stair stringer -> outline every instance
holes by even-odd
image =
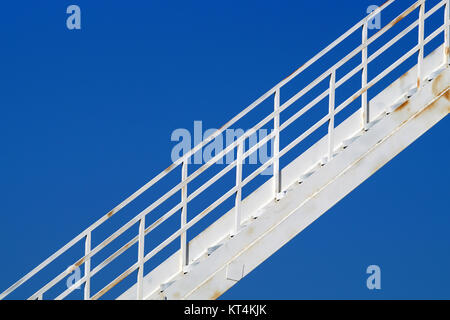
[[[234,223],[233,208],[228,213],[224,215],[196,237],[189,242],[189,261],[193,268],[203,259],[207,257],[206,251],[217,244],[222,243],[228,239]],[[403,101],[405,95],[416,83],[416,67],[414,67],[369,102],[371,120],[380,117],[388,107]],[[281,174],[282,189],[285,190],[299,179],[302,174],[310,171],[327,152],[328,138],[324,137],[292,162],[282,169]],[[177,279],[183,277],[179,271],[179,250],[144,277],[144,297],[150,298],[165,297],[159,295],[161,285],[166,284],[167,288]],[[246,225],[251,221],[252,217],[257,217],[264,212],[263,208],[269,204],[274,203],[273,196],[273,178],[269,180],[242,201],[242,219]],[[344,140],[360,133],[362,120],[361,112],[357,111],[338,126],[335,130],[336,149],[339,150]],[[443,45],[424,58],[424,70],[437,70],[442,63]],[[136,284],[121,295],[118,299],[136,299]]]
[[[253,222],[234,237],[230,239],[205,260],[165,290],[162,294],[165,299],[215,299],[245,276],[339,201],[443,118],[450,112],[450,69],[446,68],[443,72],[409,100],[401,105],[389,115],[382,116],[374,126],[334,159],[302,184],[293,185],[282,200],[277,203],[271,203],[264,208],[264,212]]]

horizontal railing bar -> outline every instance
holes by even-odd
[[[308,92],[322,81],[331,75],[330,74],[334,72],[347,62],[358,54],[362,49],[364,45],[360,45],[338,62],[326,71],[324,72],[317,78],[306,87],[296,94],[283,104],[280,108],[280,112],[284,111],[288,107],[294,103],[305,94]]]
[[[442,7],[446,4],[447,0],[443,0],[437,4],[431,9],[426,12],[424,18],[425,16],[425,19],[429,17]]]
[[[125,271],[97,293],[90,299],[93,300],[97,300],[111,289],[120,282],[127,277],[139,267],[139,263],[137,262],[134,264]]]
[[[84,283],[86,282],[87,278],[88,277],[84,276],[81,278],[71,286],[55,298],[55,300],[62,300]],[[30,299],[32,300],[31,297]]]
[[[326,89],[323,93],[316,97],[314,100],[309,103],[303,108],[296,113],[283,123],[280,127],[280,131],[284,129],[291,124],[301,116],[308,111],[313,107],[317,105],[317,103],[324,99],[329,93],[329,89]]]
[[[388,42],[380,48],[368,58],[368,63],[372,62],[374,60],[388,49],[393,45],[397,43],[400,40],[407,34],[417,27],[419,23],[419,21],[415,21],[409,26],[395,37],[393,38]]]
[[[242,161],[243,161],[253,153],[260,149],[260,148],[270,140],[277,134],[275,133],[277,132],[273,131],[272,132],[259,141],[248,150],[242,154]]]
[[[201,149],[203,146],[212,141],[219,135],[233,124],[240,119],[246,114],[251,111],[255,107],[264,101],[269,97],[274,94],[275,90],[271,89],[265,94],[252,104],[241,112],[231,120],[229,121],[223,126],[212,134],[202,142],[178,159],[175,163],[182,163],[186,159],[187,159]]]
[[[361,63],[348,73],[336,82],[336,88],[340,87],[340,86],[352,77],[363,68],[363,64]],[[326,92],[328,91],[330,90],[326,90]]]
[[[307,62],[278,84],[272,89],[274,91],[282,87],[322,57],[338,45],[345,39],[361,27],[368,21],[372,19],[376,15],[381,12],[396,0],[388,0],[383,4],[375,11],[368,15],[333,42],[317,54]]]
[[[241,184],[241,188],[242,188],[251,181],[258,175],[267,168],[274,162],[275,158],[273,157],[272,157],[266,161],[266,162],[256,169],[248,176],[243,180]]]
[[[432,33],[426,37],[424,41],[424,45],[428,44],[431,40],[432,40],[438,35],[444,31],[446,27],[450,25],[450,23],[447,23],[438,28]]]
[[[147,208],[151,208],[150,211],[166,200],[173,195],[179,190],[209,168],[221,158],[225,156],[229,152],[235,148],[240,142],[244,142],[248,138],[249,138],[253,131],[257,130],[267,123],[272,120],[274,116],[274,111],[265,118],[253,127],[252,130],[249,130],[219,153],[186,178],[186,179],[174,187],[167,193]],[[135,217],[141,217],[139,215]]]
[[[213,177],[210,179],[188,196],[187,201],[188,203],[195,198],[206,189],[213,184],[231,170],[236,166],[237,161],[235,160],[234,160],[218,173]]]
[[[374,42],[375,41],[394,26],[406,17],[421,5],[425,0],[418,0],[417,2],[412,5],[395,18],[389,23],[369,38],[367,42],[367,46]]]
[[[315,131],[317,129],[324,124],[329,120],[329,116],[328,114],[320,120],[309,129],[306,131],[301,135],[290,143],[284,149],[280,151],[280,157],[287,153],[291,149],[302,141]]]
[[[272,112],[262,120],[251,129],[246,131],[243,135],[238,138],[206,163],[210,165],[208,167],[224,156],[233,149],[236,148],[239,143],[244,143],[246,139],[250,137],[253,133],[260,129],[263,126],[273,119],[275,112]],[[197,171],[199,171],[204,167],[202,167],[188,177],[189,182],[189,178],[194,175]],[[207,169],[207,168],[203,170],[202,171],[202,172]]]

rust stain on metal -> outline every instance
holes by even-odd
[[[352,96],[351,101],[352,99],[352,102],[356,100],[358,98],[368,90],[368,87],[364,88],[361,92],[356,94]]]
[[[439,96],[442,92],[442,88],[441,88],[443,80],[443,73],[439,74],[433,82],[432,87],[432,92],[434,96]]]
[[[96,300],[102,296],[107,292],[117,285],[119,283],[128,276],[131,272],[126,272],[120,276],[114,281],[95,295],[92,299]]]
[[[376,163],[374,168],[371,170],[372,174],[376,173],[379,170],[384,166],[386,165],[388,161],[383,161],[385,160],[381,161]],[[400,149],[399,154],[401,151]]]
[[[218,131],[222,131],[223,130],[229,126],[231,121],[229,121],[227,122],[218,129]]]
[[[445,99],[448,101],[450,101],[450,90],[447,90],[444,95]],[[450,111],[450,104],[449,106],[449,113]]]
[[[450,55],[450,47],[445,47],[445,53],[447,56]]]
[[[290,74],[281,81],[284,81],[289,78],[299,70],[302,68],[303,68],[303,66],[307,63],[303,64],[298,68],[295,70]]]
[[[111,211],[107,213],[107,216],[108,218],[112,216],[115,212],[114,208],[112,211],[111,209]]]
[[[398,112],[406,108],[409,104],[410,103],[409,100],[407,100],[396,109],[395,108],[394,112]]]
[[[129,249],[131,246],[132,245],[134,244],[133,241],[128,242],[126,245],[124,245],[122,249],[125,251]]]
[[[85,262],[85,257],[82,258],[78,261],[76,262],[74,266],[75,268],[80,266],[81,265]]]
[[[417,8],[417,5],[414,6],[410,8],[412,9],[408,10],[398,17],[388,24],[389,27],[393,27],[394,26],[402,20],[414,10]]]
[[[154,222],[150,227],[155,227],[159,226],[159,225],[163,219],[165,217],[163,216],[161,217]]]
[[[168,172],[172,170],[171,169],[174,167],[174,163],[172,163],[169,167],[164,170],[164,172]]]
[[[447,88],[445,93],[442,93],[440,97],[431,103],[426,107],[418,113],[414,115],[411,119],[416,119],[424,115],[425,113],[430,112],[436,107],[437,107],[440,102],[441,104],[441,99],[444,98],[448,101],[450,101],[450,88]],[[447,104],[447,108],[443,110],[445,115],[449,113],[450,113],[450,104]]]
[[[222,292],[221,292],[217,290],[216,290],[212,296],[211,297],[212,300],[216,300],[218,298],[222,295]]]

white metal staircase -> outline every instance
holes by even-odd
[[[84,269],[83,276],[74,284],[53,297],[60,300],[67,297],[80,285],[84,285],[84,299],[98,299],[132,274],[137,273],[136,284],[118,295],[118,299],[215,299],[245,276],[420,136],[450,112],[449,25],[449,0],[437,1],[417,1],[372,36],[368,38],[368,22],[396,1],[389,0],[331,44],[312,59],[241,112],[219,130],[194,148],[92,225],[0,295],[0,299],[5,298],[75,245],[84,241],[86,253],[68,269],[63,271],[35,292],[29,299],[45,299],[48,291],[79,267]],[[170,173],[181,167],[181,181],[160,198],[116,230],[96,246],[92,246],[92,233],[121,210]],[[189,174],[189,160],[197,152],[267,99],[273,99],[274,110],[260,122],[198,169]],[[310,67],[355,32],[362,32],[361,44],[300,91],[282,103],[283,87]],[[402,57],[369,80],[368,70],[377,58],[413,30],[417,30],[418,40],[410,50],[405,50]],[[202,193],[213,192],[212,186],[231,170],[235,170],[236,184],[204,210],[188,220],[189,203]],[[328,113],[306,131],[300,133],[284,147],[279,144],[285,128],[294,126],[294,122],[324,99],[328,101]],[[135,245],[137,256],[120,275],[100,290],[91,293],[91,278],[100,276],[106,266]],[[246,177],[241,169],[246,158],[268,141],[273,141],[274,153],[269,160]],[[179,227],[167,238],[146,253],[144,243],[155,229],[174,215],[181,217]],[[189,241],[185,233],[229,198],[234,198],[234,207]],[[279,162],[288,152],[325,124],[328,133],[283,168]],[[103,261],[95,265],[91,263],[92,258],[134,225],[139,225],[138,234]],[[195,190],[188,192],[188,185],[229,152],[238,154],[233,161]],[[280,114],[323,81],[330,81],[327,89],[284,121],[280,121]],[[369,46],[403,19],[417,13],[417,19],[369,55]],[[391,80],[389,86],[377,91],[369,101],[368,95],[382,79],[390,79],[389,75],[411,57],[417,59],[414,67],[402,76]],[[338,105],[335,95],[337,89],[357,74],[361,74],[361,84],[350,97]],[[170,198],[179,194],[182,200],[151,224],[146,223],[152,212]],[[273,177],[255,187],[248,196],[242,197],[242,188],[247,185],[269,166],[273,167]],[[177,249],[166,259],[150,270],[143,266],[163,249],[174,242],[179,242]],[[245,148],[251,133],[272,122],[274,130],[254,147]],[[360,101],[360,108],[336,126],[335,117],[356,100]],[[357,55],[362,55],[361,63],[339,79],[336,74],[339,69]],[[442,11],[440,26],[425,36],[425,20]],[[439,47],[425,56],[424,47],[444,34]]]

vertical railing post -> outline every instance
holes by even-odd
[[[334,147],[334,127],[335,105],[335,84],[336,70],[333,70],[330,76],[329,98],[329,118],[328,135],[329,139],[328,148],[328,161],[331,161],[333,157]]]
[[[422,81],[423,60],[424,58],[424,25],[425,5],[425,1],[423,1],[420,6],[419,15],[419,20],[418,39],[419,49],[417,71],[418,69],[417,80],[417,88],[420,89]]]
[[[140,220],[139,226],[138,255],[138,264],[137,287],[137,300],[142,300],[143,298],[143,283],[144,265],[144,261],[145,239],[145,214]]]
[[[279,111],[280,103],[280,88],[275,90],[274,101],[274,128],[275,136],[274,134],[273,157],[274,157],[273,162],[274,187],[275,200],[278,200],[280,195],[281,189],[280,173],[279,160],[280,138],[280,133],[279,129],[280,123],[280,115]]]
[[[187,243],[186,230],[183,230],[180,236],[180,255],[181,253],[180,262],[180,267],[182,272],[185,272],[188,264],[187,257]],[[182,205],[181,216],[181,228],[184,228],[187,222],[187,183],[182,186],[181,191],[181,201]],[[182,164],[182,183],[187,180],[188,170],[188,159],[185,159]]]
[[[367,90],[368,66],[368,47],[367,43],[368,39],[368,21],[365,21],[362,31],[362,46],[363,44],[362,53],[362,91],[361,100],[362,108],[363,126],[364,130],[367,130],[370,119],[367,97]]]
[[[84,291],[84,300],[89,300],[90,298],[90,284],[91,260],[89,257],[84,263],[84,273],[86,278],[85,282]],[[85,256],[89,254],[91,250],[91,231],[89,231],[86,236],[85,239]]]
[[[237,149],[236,170],[236,185],[235,208],[235,219],[234,224],[233,235],[235,235],[239,232],[241,225],[241,210],[242,188],[241,184],[242,180],[242,176],[243,158],[243,147],[244,141],[241,141],[238,145]]]
[[[444,43],[444,65],[446,68],[449,64],[450,58],[450,25],[449,27],[450,19],[450,0],[447,0],[445,6],[445,11],[444,24],[446,25],[444,33],[445,38]]]

